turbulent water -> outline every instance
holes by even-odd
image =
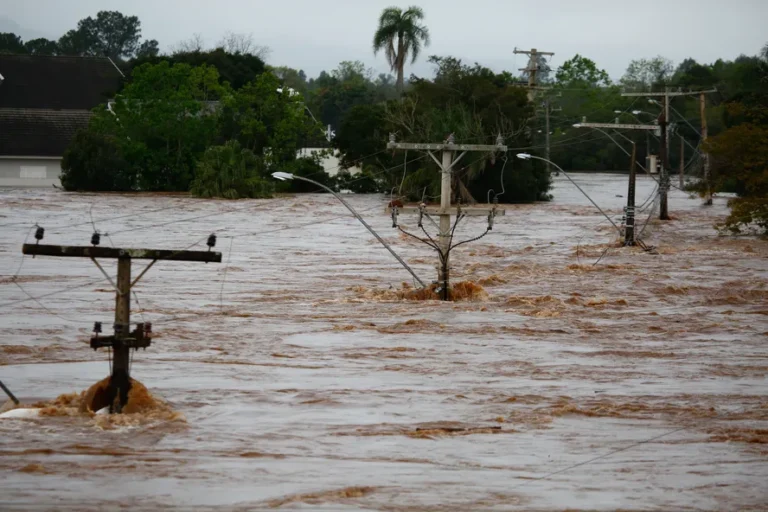
[[[510,205],[487,236],[452,253],[452,278],[466,282],[467,300],[451,303],[413,299],[411,276],[329,195],[315,195],[258,201],[224,202],[173,196],[93,195],[31,190],[0,190],[0,328],[0,378],[29,407],[43,408],[40,417],[0,420],[0,510],[233,509],[421,511],[514,510],[768,510],[768,243],[753,237],[719,237],[713,227],[727,212],[724,197],[708,208],[678,190],[670,193],[671,222],[650,221],[644,239],[658,254],[616,246],[617,232],[567,180],[557,178],[553,203]],[[132,377],[146,386],[128,414],[109,417],[81,409],[82,393],[109,374],[108,353],[87,347],[94,320],[112,325],[115,292],[90,260],[21,256],[21,244],[31,241],[34,222],[46,228],[44,244],[88,245],[95,225],[105,246],[205,250],[206,236],[216,231],[223,263],[158,262],[135,287],[132,321],[153,321],[154,345],[133,355]],[[429,247],[392,229],[382,196],[347,196],[427,283],[436,278],[436,257]],[[627,189],[625,175],[578,175],[578,181],[618,224]],[[458,226],[457,240],[469,239],[485,231],[485,218],[474,217]],[[638,206],[651,194],[653,181],[639,180]],[[401,215],[402,226],[415,231],[415,218]],[[637,215],[643,225],[649,211]]]

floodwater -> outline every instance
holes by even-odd
[[[712,226],[726,214],[726,198],[707,208],[678,190],[670,193],[671,222],[650,221],[644,239],[658,254],[617,246],[614,229],[563,176],[556,179],[553,203],[510,206],[487,236],[452,253],[453,278],[483,286],[470,300],[452,303],[401,300],[411,277],[340,204],[327,194],[240,202],[198,200],[179,196],[67,194],[53,190],[0,190],[0,333],[0,378],[27,405],[44,409],[40,418],[0,419],[0,510],[208,510],[449,511],[488,510],[768,510],[768,243],[755,237],[719,237]],[[149,389],[132,413],[111,417],[79,412],[80,394],[108,374],[107,353],[87,347],[94,320],[111,326],[115,298],[109,284],[90,260],[21,257],[21,247],[35,222],[46,228],[44,244],[88,245],[94,226],[102,232],[102,246],[205,249],[205,238],[215,230],[223,263],[158,262],[134,289],[133,321],[153,321],[154,345],[134,355],[131,375]],[[432,249],[391,229],[384,196],[346,196],[427,282],[436,278]],[[618,224],[626,193],[626,175],[593,174],[574,177]],[[459,225],[458,240],[482,234],[486,219],[476,216]],[[638,185],[638,206],[651,194],[653,182],[643,176]],[[415,231],[415,219],[401,215],[401,224]]]

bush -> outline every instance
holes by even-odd
[[[353,176],[347,168],[340,171],[335,177],[337,190],[349,190],[355,193],[362,194],[369,194],[383,192],[384,184],[370,168],[366,167],[359,173]]]
[[[264,172],[263,161],[248,149],[243,149],[237,141],[230,141],[222,146],[213,146],[206,151],[197,166],[195,176],[192,182],[190,192],[194,195],[201,197],[219,197],[229,199],[271,197],[274,190],[274,184],[263,176]]]
[[[293,174],[296,176],[306,177],[333,189],[335,185],[335,180],[324,169],[320,162],[320,157],[316,155],[315,156],[298,158],[291,162],[284,164],[280,170]],[[281,191],[297,193],[309,193],[326,192],[316,185],[302,180],[290,180],[282,182],[280,186]]]
[[[138,171],[138,167],[135,161],[126,157],[126,144],[114,136],[87,130],[80,130],[76,135],[64,154],[62,162],[61,183],[65,190],[72,191],[129,191],[133,189]]]
[[[763,234],[768,234],[768,199],[764,198],[737,198],[729,201],[731,212],[724,222],[715,226],[724,231],[728,231],[733,234],[739,234],[752,231],[756,231]]]

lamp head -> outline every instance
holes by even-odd
[[[527,153],[519,153],[516,155],[519,159],[526,160],[527,160],[531,158],[531,155]]]
[[[633,110],[632,113],[634,115],[638,115],[642,112],[639,110]]]
[[[278,171],[278,172],[271,173],[273,177],[281,181],[292,180],[294,177],[294,175],[290,173],[282,172]]]
[[[581,128],[581,124],[577,123],[572,125],[574,126],[572,127],[577,128]]]

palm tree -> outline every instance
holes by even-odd
[[[383,49],[393,72],[397,73],[396,88],[402,94],[404,83],[404,68],[405,62],[410,54],[411,63],[415,62],[423,46],[429,46],[430,42],[429,32],[426,26],[420,24],[419,22],[424,19],[424,12],[420,7],[412,6],[405,11],[397,7],[391,7],[384,9],[379,20],[379,26],[374,36],[373,43],[374,55]]]

